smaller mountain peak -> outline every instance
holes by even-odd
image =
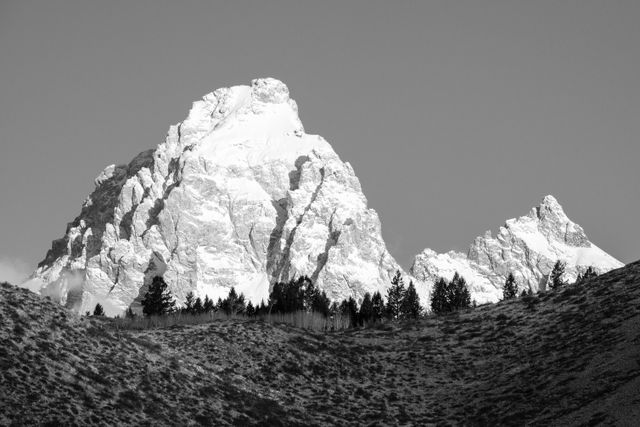
[[[543,199],[542,203],[541,203],[540,207],[546,207],[551,208],[555,210],[559,209],[562,210],[562,208],[557,199],[552,195],[546,195]]]
[[[532,216],[536,217],[541,220],[549,217],[558,218],[566,218],[568,219],[562,207],[556,198],[552,195],[546,195],[543,199],[540,205],[532,210]]]
[[[278,104],[287,102],[289,99],[289,89],[283,82],[274,78],[269,77],[267,78],[261,78],[253,79],[251,83],[251,87],[253,98],[265,103],[273,103]]]

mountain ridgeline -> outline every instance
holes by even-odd
[[[100,304],[110,317],[130,309],[141,313],[141,301],[154,277],[163,276],[180,306],[190,293],[202,298],[223,299],[232,287],[254,304],[267,300],[274,284],[307,276],[333,301],[353,299],[361,303],[366,293],[386,295],[396,270],[413,280],[420,299],[426,304],[439,277],[450,280],[457,271],[469,284],[472,299],[478,303],[499,301],[507,274],[513,273],[521,289],[536,291],[543,288],[556,260],[566,262],[566,274],[571,280],[592,265],[600,274],[623,265],[588,241],[583,229],[568,218],[557,201],[549,195],[528,216],[508,221],[494,239],[489,233],[476,239],[466,254],[451,252],[441,255],[427,249],[417,256],[408,275],[388,252],[381,234],[381,224],[376,212],[370,208],[350,163],[342,161],[326,140],[306,133],[299,118],[297,105],[282,82],[270,78],[253,80],[250,85],[218,89],[194,103],[186,120],[170,128],[164,143],[135,157],[128,165],[110,165],[95,179],[95,189],[87,198],[78,217],[69,224],[63,238],[56,240],[25,286],[82,314]]]

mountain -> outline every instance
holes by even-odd
[[[194,103],[186,120],[170,129],[164,143],[135,157],[128,165],[109,165],[95,180],[95,189],[83,204],[80,215],[68,225],[65,236],[56,241],[25,286],[80,312],[93,309],[100,302],[108,315],[120,314],[129,306],[139,310],[139,302],[152,276],[162,274],[179,302],[190,291],[201,297],[225,297],[232,286],[255,303],[268,297],[270,283],[308,274],[332,299],[359,298],[366,292],[384,291],[398,266],[385,247],[378,215],[368,207],[358,179],[349,163],[341,161],[330,145],[319,136],[305,133],[295,101],[289,97],[289,89],[277,79],[254,79],[250,85],[218,89]]]
[[[465,279],[470,287],[472,297],[477,303],[496,302],[502,298],[502,287],[509,273],[513,273],[519,285],[519,289],[536,291],[545,289],[548,276],[557,260],[566,262],[565,280],[573,281],[591,265],[597,272],[602,273],[624,265],[589,241],[582,227],[570,220],[557,200],[553,196],[547,195],[540,205],[532,209],[528,215],[508,220],[494,238],[489,230],[484,235],[476,238],[466,253],[451,251],[441,255],[430,249],[426,249],[415,257],[410,271],[417,279],[430,285],[439,277],[450,279],[457,270]]]
[[[640,261],[587,281],[582,286],[570,285],[552,291],[462,311],[454,315],[432,317],[409,323],[384,323],[369,328],[325,333],[255,320],[217,320],[201,324],[142,330],[119,330],[115,320],[82,317],[49,300],[22,289],[0,284],[0,396],[0,425],[175,425],[246,425],[636,425],[640,415],[638,400],[640,377]]]

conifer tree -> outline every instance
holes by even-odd
[[[385,317],[385,305],[382,297],[380,292],[376,291],[372,297],[372,319],[375,323],[381,320]]]
[[[401,273],[398,269],[391,282],[391,285],[387,292],[387,317],[392,320],[397,320],[400,315],[400,309],[401,303],[405,293],[404,284]]]
[[[400,317],[404,319],[414,319],[414,320],[419,318],[422,310],[420,304],[419,296],[417,294],[416,289],[412,281],[410,281],[409,285],[403,296],[400,307]]]
[[[440,314],[449,311],[448,296],[448,283],[444,278],[440,277],[435,283],[431,295],[431,311],[436,314]]]
[[[166,283],[161,276],[155,276],[152,281],[147,292],[145,294],[141,302],[143,309],[143,313],[148,316],[157,315],[163,315],[173,311],[175,303]]]
[[[222,301],[222,309],[226,314],[230,315],[243,314],[246,308],[245,298],[243,294],[238,295],[233,286],[229,292],[228,297]]]
[[[589,266],[586,271],[582,274],[579,274],[577,278],[576,283],[581,284],[590,280],[598,276],[597,272],[593,266]]]
[[[331,305],[329,311],[330,315],[332,316],[340,313],[341,312],[340,305],[337,301],[334,301]]]
[[[194,302],[195,297],[193,291],[189,291],[186,296],[185,299],[185,306],[183,310],[184,312],[189,314],[193,314],[193,310]]]
[[[99,303],[97,303],[93,312],[93,316],[104,316],[105,313],[104,312],[103,306]]]
[[[451,288],[449,305],[452,311],[465,308],[469,308],[471,305],[471,298],[470,293],[466,284],[466,280],[456,272],[449,287]]]
[[[136,315],[133,311],[131,307],[129,307],[125,312],[125,318],[127,318],[132,319],[132,318],[136,317]]]
[[[517,286],[514,275],[510,272],[503,286],[503,299],[506,300],[512,299],[517,297]]]
[[[207,294],[205,297],[205,299],[203,304],[203,308],[204,312],[209,313],[213,311],[215,307],[212,299],[209,298]]]
[[[317,292],[312,302],[312,311],[319,313],[325,316],[325,317],[329,315],[330,300],[327,296],[325,291]]]
[[[349,297],[348,299],[342,301],[340,305],[340,313],[345,316],[349,318],[352,326],[356,326],[358,323],[358,310],[357,303],[353,297]]]
[[[320,291],[308,277],[302,277],[300,282],[301,290],[303,294],[303,307],[306,312],[310,312],[314,310],[314,305],[318,300],[320,296]]]
[[[364,296],[360,307],[359,314],[359,319],[360,323],[365,324],[369,323],[373,318],[373,304],[371,294],[367,292]]]
[[[551,289],[555,289],[561,287],[565,285],[565,283],[562,277],[565,272],[565,268],[566,264],[558,260],[555,264],[551,273],[550,273],[548,282]]]
[[[204,312],[204,308],[202,300],[200,297],[198,297],[194,300],[196,301],[193,303],[192,313],[195,314],[200,314]]]
[[[255,314],[255,309],[251,301],[250,300],[247,304],[245,311],[246,316],[251,317],[253,317]]]

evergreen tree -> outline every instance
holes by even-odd
[[[466,285],[466,280],[456,272],[449,286],[450,290],[450,296],[449,305],[452,311],[465,308],[469,308],[471,304],[471,298],[470,293]]]
[[[527,296],[527,291],[524,289],[523,289],[520,295],[521,298]]]
[[[387,292],[387,317],[392,320],[397,320],[400,315],[400,311],[401,303],[405,293],[404,284],[401,273],[398,269],[391,282],[391,285]]]
[[[581,284],[586,282],[598,276],[597,272],[593,266],[589,266],[586,271],[582,274],[579,274],[577,278],[576,283]]]
[[[334,301],[331,305],[329,310],[329,314],[333,316],[334,315],[341,313],[340,306],[337,302],[338,301]]]
[[[136,317],[136,315],[133,311],[131,307],[129,307],[125,312],[125,318],[127,318],[131,319]]]
[[[258,309],[257,307],[256,314],[257,315],[263,315],[268,313],[268,309],[266,305],[265,304],[264,300],[262,300],[260,305]]]
[[[340,305],[340,311],[342,315],[349,317],[352,326],[356,326],[358,323],[358,309],[356,301],[353,297],[349,297],[347,300],[343,300]]]
[[[251,317],[252,317],[255,315],[255,311],[256,311],[251,301],[250,300],[247,304],[245,311],[246,316]]]
[[[420,304],[419,296],[417,294],[416,289],[412,281],[410,281],[409,285],[403,296],[400,307],[400,317],[404,319],[414,319],[414,320],[419,318],[422,310]]]
[[[325,291],[321,291],[323,292],[316,293],[316,295],[312,302],[312,311],[319,313],[325,316],[325,317],[329,315],[330,300],[327,296]]]
[[[200,314],[204,312],[204,308],[202,300],[199,296],[195,300],[194,304],[193,302],[192,313],[195,314]]]
[[[314,304],[320,296],[320,291],[308,277],[304,276],[299,279],[300,290],[303,294],[303,309],[307,312],[313,311]]]
[[[375,322],[382,320],[385,316],[385,305],[382,297],[380,292],[376,291],[372,297],[372,320]]]
[[[444,278],[440,277],[435,283],[431,295],[431,311],[436,314],[440,314],[449,311],[448,296],[448,283]]]
[[[512,299],[517,297],[517,285],[514,276],[510,272],[503,286],[503,299],[506,300]]]
[[[205,297],[205,299],[203,304],[203,308],[204,312],[209,313],[213,311],[214,311],[215,307],[212,299],[209,298],[207,294]]]
[[[373,304],[371,294],[367,292],[364,296],[360,307],[359,314],[359,323],[366,324],[372,321],[374,313],[373,312]]]
[[[228,297],[222,301],[221,309],[228,315],[244,314],[246,307],[245,298],[243,294],[238,295],[233,286],[229,292]]]
[[[562,277],[565,272],[565,268],[566,264],[558,260],[555,264],[552,271],[549,276],[548,283],[551,289],[555,289],[564,286],[565,284]]]
[[[104,316],[105,313],[104,312],[103,306],[99,303],[97,303],[93,312],[93,316]]]
[[[215,312],[219,312],[223,311],[223,300],[219,297],[216,304],[214,308]]]
[[[143,313],[148,316],[157,315],[163,315],[173,311],[175,303],[166,283],[161,276],[155,276],[152,281],[147,292],[145,294],[141,302],[143,309]]]
[[[189,291],[191,292],[188,292],[185,298],[185,306],[183,309],[184,312],[189,314],[193,314],[193,310],[194,302],[195,297],[193,291]]]

